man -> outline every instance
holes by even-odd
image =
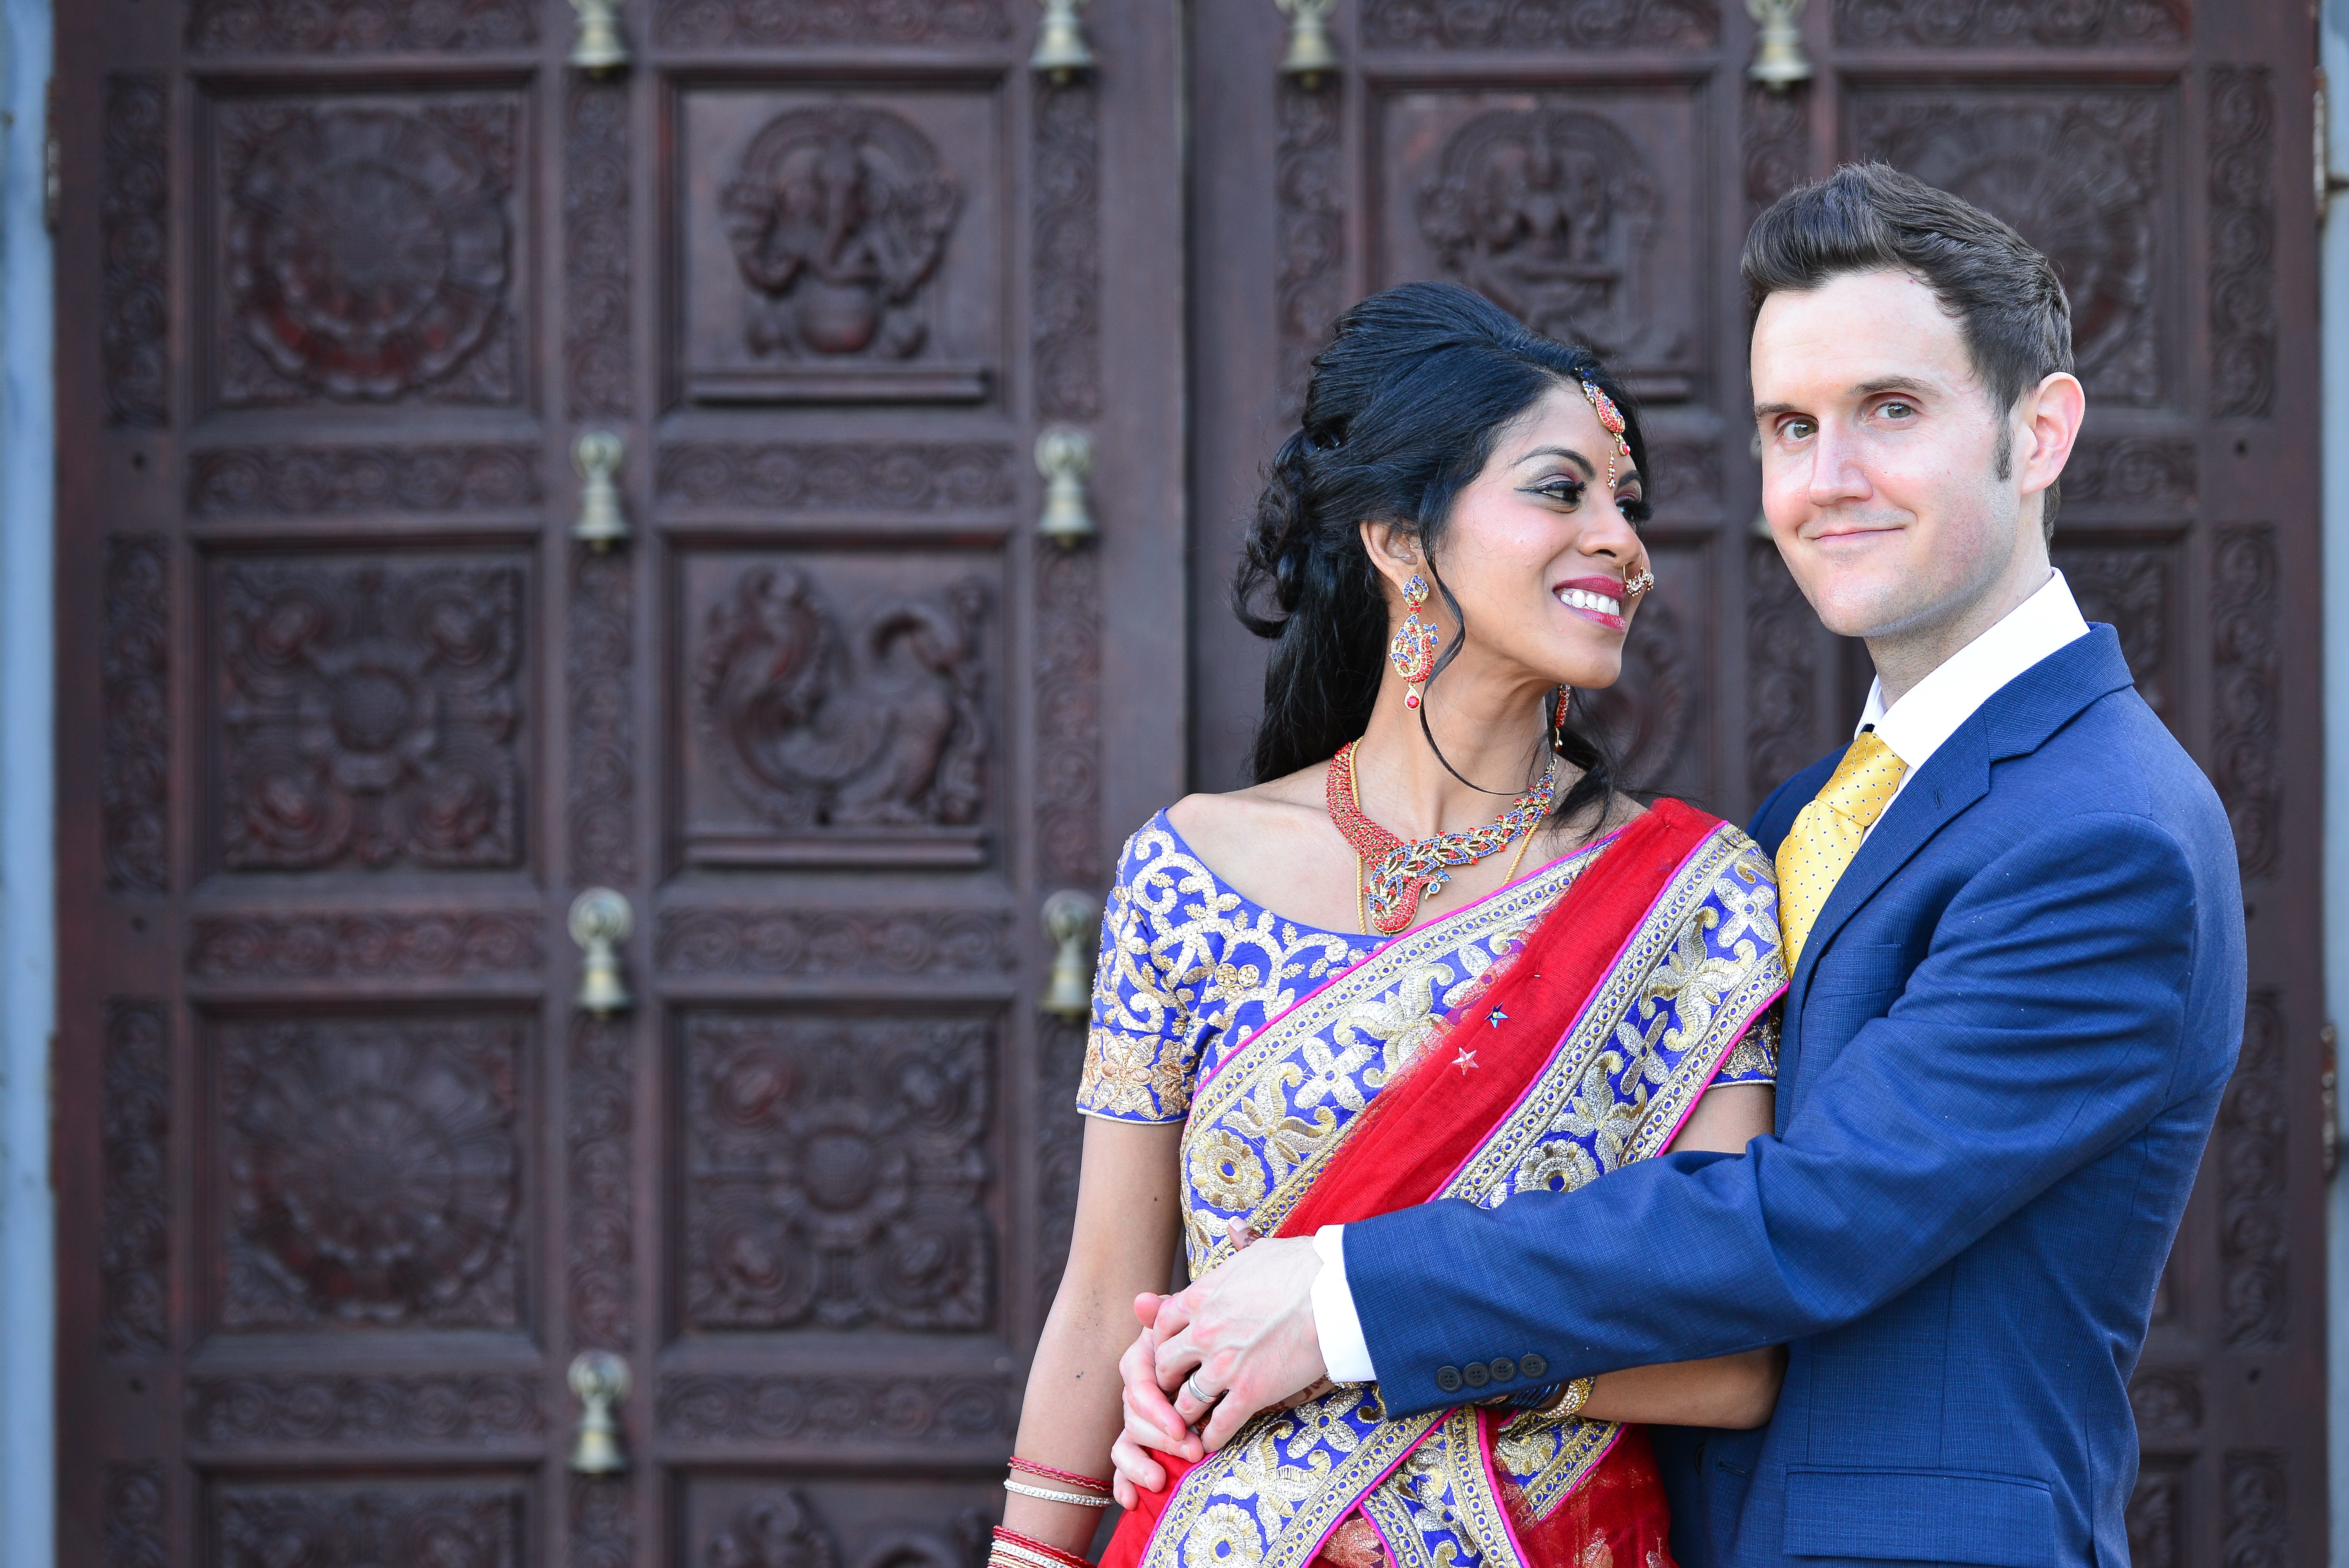
[[[2059,479],[2085,412],[2062,288],[2046,260],[1987,214],[1884,166],[1864,166],[1789,196],[1759,220],[1744,255],[1766,514],[1791,573],[1830,630],[1866,638],[1878,677],[1852,746],[1792,778],[1762,806],[1752,832],[1777,859],[1789,964],[1775,1129],[1739,1156],[1678,1154],[1630,1165],[1575,1192],[1518,1196],[1496,1210],[1437,1202],[1298,1240],[1259,1242],[1180,1295],[1140,1308],[1157,1326],[1130,1355],[1122,1472],[1156,1484],[1143,1445],[1198,1451],[1155,1432],[1196,1420],[1216,1448],[1253,1412],[1321,1377],[1372,1379],[1398,1416],[1454,1405],[1532,1357],[1555,1379],[1788,1344],[1788,1371],[1771,1426],[1682,1445],[1674,1546],[1692,1563],[1752,1565],[1800,1558],[2123,1568],[2137,1449],[2126,1385],[2242,1030],[2246,958],[2233,844],[2214,793],[2133,689],[2112,628],[2086,626],[2047,553]]]

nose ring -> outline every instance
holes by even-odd
[[[1627,598],[1643,594],[1653,587],[1656,580],[1651,571],[1643,568],[1637,575],[1630,578],[1624,584],[1624,593]]]

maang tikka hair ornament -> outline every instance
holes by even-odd
[[[1390,659],[1406,685],[1405,705],[1410,710],[1421,707],[1424,686],[1433,672],[1439,636],[1434,624],[1419,616],[1419,609],[1427,601],[1429,587],[1416,572],[1402,587],[1407,614],[1390,645]]]
[[[1581,391],[1592,407],[1602,427],[1613,438],[1613,448],[1609,456],[1606,481],[1611,490],[1617,475],[1619,463],[1629,464],[1632,455],[1627,439],[1627,423],[1619,407],[1606,392],[1585,378],[1579,382]]]

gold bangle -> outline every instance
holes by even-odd
[[[1112,1500],[1108,1497],[1097,1497],[1038,1488],[1008,1479],[1001,1483],[1008,1491],[1029,1497],[1089,1508],[1106,1508]]]
[[[1574,1417],[1585,1405],[1595,1385],[1595,1377],[1586,1377],[1571,1380],[1548,1402],[1538,1409],[1537,1414],[1543,1419],[1560,1420]]]

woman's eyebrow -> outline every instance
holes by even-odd
[[[1573,449],[1557,446],[1549,446],[1533,449],[1516,459],[1516,466],[1521,466],[1539,459],[1555,457],[1567,459],[1580,469],[1586,478],[1595,478],[1598,470],[1589,459]]]

